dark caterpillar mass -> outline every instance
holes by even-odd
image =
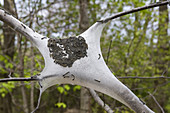
[[[88,45],[86,43],[85,39],[81,36],[77,37],[79,38],[75,37],[72,37],[64,39],[50,38],[48,41],[48,45],[50,53],[50,56],[54,59],[54,63],[58,64],[64,67],[71,67],[76,60],[83,58],[86,56],[87,58],[87,53]]]

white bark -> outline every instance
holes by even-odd
[[[54,59],[50,56],[50,52],[48,46],[47,48],[48,42],[48,38],[42,38],[45,37],[35,32],[19,21],[10,15],[9,15],[2,10],[0,8],[0,20],[1,20],[5,22],[17,31],[23,34],[24,35],[33,42],[40,51],[43,56],[45,60],[45,67],[38,77],[40,79],[41,79],[40,83],[42,87],[40,88],[41,92],[48,88],[49,87],[56,84],[75,84],[90,88],[108,95],[124,104],[138,113],[153,113],[146,105],[141,102],[139,98],[124,85],[114,76],[108,68],[104,61],[100,48],[100,37],[103,29],[106,23],[98,22],[97,22],[93,25],[87,30],[83,33],[78,36],[82,36],[85,40],[88,47],[87,52],[87,56],[76,60],[71,67],[68,66],[64,67],[61,65],[54,63]]]
[[[112,110],[108,105],[104,103],[95,91],[91,89],[89,89],[90,92],[95,101],[103,108],[108,112],[106,113],[114,113]]]

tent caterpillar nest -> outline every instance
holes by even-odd
[[[75,37],[72,37],[64,39],[51,38],[48,40],[48,44],[47,46],[49,47],[50,55],[54,60],[54,63],[58,64],[64,67],[72,67],[73,63],[77,60],[85,57],[86,56],[87,58],[87,53],[88,45],[86,43],[85,39],[81,36],[77,37],[79,38]]]

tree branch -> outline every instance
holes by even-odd
[[[161,113],[165,113],[163,109],[158,102],[154,96],[149,92],[148,91],[149,94],[153,99],[161,110],[163,112]]]
[[[123,77],[117,76],[118,79],[170,79],[170,77],[161,76],[155,77],[146,77],[132,76],[125,76]]]
[[[40,81],[40,79],[36,77],[22,78],[23,77],[18,78],[14,77],[12,77],[8,78],[0,79],[0,82],[4,82],[15,81]]]
[[[37,47],[37,49],[39,45],[43,45],[40,43],[42,43],[41,39],[45,36],[43,36],[33,30],[23,23],[18,20],[19,19],[14,18],[11,14],[4,10],[5,9],[0,8],[0,20],[7,24],[8,25],[16,31],[22,34],[23,35],[35,44]]]
[[[42,79],[37,78],[33,76],[33,77],[26,78],[22,77],[20,78],[12,77],[8,78],[0,79],[0,82],[4,82],[15,81],[39,81]],[[133,76],[129,76],[123,77],[117,76],[118,79],[170,79],[170,77],[161,76],[157,77],[145,77]]]
[[[90,92],[95,101],[103,108],[108,112],[106,113],[114,113],[110,107],[101,100],[101,99],[98,95],[93,89],[89,89]]]
[[[147,9],[151,8],[165,5],[169,4],[170,6],[170,1],[167,1],[163,2],[158,2],[148,5],[142,7],[134,8],[128,11],[124,11],[116,14],[105,19],[97,21],[99,22],[106,23],[111,20],[125,15],[136,12]]]

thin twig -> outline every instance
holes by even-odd
[[[170,79],[170,77],[161,76],[155,77],[146,77],[132,76],[122,76],[124,77],[117,76],[117,78],[122,79]]]
[[[101,22],[105,23],[111,20],[125,15],[136,12],[147,9],[151,8],[165,5],[170,4],[170,1],[166,1],[164,2],[158,2],[148,5],[142,7],[134,8],[130,10],[121,12],[107,18],[102,20],[100,20],[97,22]]]
[[[56,3],[58,2],[56,1],[54,1],[50,3],[46,6],[42,7],[41,7],[33,12],[31,12],[35,14],[33,15],[37,15],[38,12],[43,10],[49,8]],[[29,17],[31,13],[29,13],[29,14],[21,18],[25,18],[24,19],[28,17],[28,15]]]
[[[112,44],[113,39],[111,39],[108,50],[107,55],[106,63],[108,66],[109,55],[110,57],[110,52]],[[105,95],[103,93],[103,101],[105,107]]]
[[[148,87],[144,87],[146,88],[142,87],[138,88],[134,88],[132,89],[133,91],[138,90],[151,89],[155,88],[155,86],[152,86]],[[162,84],[158,84],[157,87],[162,87],[170,83],[170,81],[168,81]]]
[[[106,113],[114,113],[110,107],[106,104],[105,104],[94,90],[90,89],[89,90],[90,92],[96,102],[103,108],[108,112]]]
[[[109,55],[110,57],[110,52],[113,40],[113,38],[110,42],[107,54],[106,64],[108,65]]]
[[[163,112],[161,113],[165,113],[163,109],[158,102],[154,96],[149,92],[148,91],[149,94],[153,99],[161,110]]]

